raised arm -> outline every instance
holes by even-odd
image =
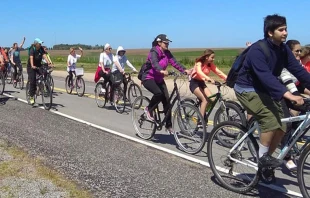
[[[26,38],[24,37],[22,42],[19,47],[22,48],[24,44]]]

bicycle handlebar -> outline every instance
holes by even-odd
[[[310,98],[303,98],[304,102],[304,104],[302,105],[310,106]],[[291,101],[292,104],[295,105],[297,104],[296,101]]]

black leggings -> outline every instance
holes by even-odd
[[[20,63],[15,63],[17,64],[13,65],[14,71],[13,76],[13,80],[15,80],[17,76],[17,67],[20,74],[22,71],[22,64]]]
[[[29,87],[30,85],[29,90],[29,96],[33,97],[35,93],[36,89],[36,77],[37,73],[40,74],[39,70],[37,69],[33,69],[29,66],[27,66],[27,68],[28,80],[30,84]]]
[[[106,87],[107,82],[111,81],[110,80],[110,78],[111,74],[109,70],[108,73],[104,73],[103,70],[100,70],[99,72],[99,76],[103,78],[104,80],[103,85],[105,89]]]
[[[160,83],[156,83],[153,79],[148,79],[150,80],[146,80],[142,83],[145,88],[153,94],[154,94],[148,106],[149,110],[150,109],[155,106],[158,102],[162,102],[164,109],[164,111],[167,117],[166,124],[166,128],[172,127],[171,117],[171,113],[170,112],[168,116],[167,113],[167,112],[170,106],[169,99],[169,95],[167,87],[164,81]]]
[[[72,81],[73,77],[73,73],[75,77],[76,75],[75,71],[70,71],[68,72],[69,74],[69,78],[68,82],[69,86],[72,86],[73,85]]]

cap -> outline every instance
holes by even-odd
[[[43,44],[44,43],[41,39],[37,38],[34,40],[34,44],[38,44],[36,43]]]
[[[169,39],[167,36],[167,35],[164,34],[160,34],[156,37],[156,41],[169,42],[173,42],[170,40]]]
[[[104,51],[105,50],[111,47],[112,46],[108,43],[106,43],[104,47]]]

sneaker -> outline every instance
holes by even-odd
[[[258,166],[259,168],[263,168],[267,167],[276,168],[281,166],[283,162],[284,161],[273,157],[267,153],[265,153],[260,159],[259,157]]]
[[[106,91],[104,88],[101,88],[101,92],[104,94]]]
[[[167,129],[166,127],[166,132],[170,134],[173,134],[174,132],[173,128],[172,127],[168,127]]]
[[[153,117],[148,110],[148,108],[147,106],[144,110],[144,111],[146,115],[148,120],[153,121],[154,121],[154,118]]]
[[[32,106],[35,102],[34,99],[35,98],[30,96],[29,98],[29,102]]]

